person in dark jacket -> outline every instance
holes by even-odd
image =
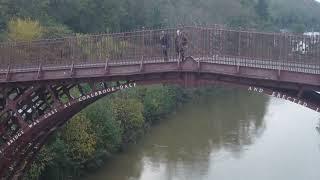
[[[167,33],[164,32],[166,31],[162,31],[161,33],[160,40],[162,51],[162,52],[164,56],[165,61],[168,61],[169,58],[168,57],[169,41],[169,37]]]
[[[177,34],[175,39],[176,51],[176,52],[181,60],[183,61],[185,57],[185,51],[187,47],[188,41],[185,35],[182,31],[178,30],[177,29]]]

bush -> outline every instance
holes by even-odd
[[[14,41],[29,41],[41,38],[43,34],[44,29],[43,28],[38,21],[36,21],[29,19],[24,19],[16,18],[18,19],[13,19],[9,21],[8,26],[8,36],[9,40]]]
[[[133,142],[134,142],[137,137],[140,133],[140,131],[144,125],[143,106],[141,102],[137,99],[121,98],[117,97],[112,100],[112,109],[113,115],[116,121],[120,122],[120,125],[123,130],[124,134],[123,133],[122,139],[124,143]]]
[[[176,94],[174,90],[168,87],[164,86],[152,86],[154,87],[147,88],[145,94],[143,101],[144,105],[144,114],[145,118],[149,121],[153,121],[158,120],[162,118],[170,113],[175,109],[176,103]]]
[[[85,115],[90,119],[92,119],[93,128],[97,136],[97,148],[107,152],[110,153],[115,152],[119,147],[121,143],[122,131],[121,127],[120,126],[120,122],[115,120],[113,116],[111,107],[112,105],[110,100],[109,99],[110,97],[106,98],[104,98],[93,104],[87,108],[84,112]]]
[[[69,156],[76,161],[81,162],[83,162],[88,159],[92,157],[96,149],[96,137],[91,128],[92,128],[91,121],[87,117],[80,113],[81,114],[77,115],[69,121],[69,122],[63,130],[62,134],[62,138],[65,142],[67,145]]]

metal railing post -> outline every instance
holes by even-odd
[[[145,27],[142,27],[142,54],[141,52],[142,55],[141,60],[141,64],[143,64],[144,59],[145,45]]]
[[[238,35],[238,57],[236,59],[236,64],[239,70],[240,66],[240,62],[239,62],[241,58],[241,28]]]

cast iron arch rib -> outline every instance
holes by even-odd
[[[315,92],[306,90],[301,92],[297,89],[276,88],[271,86],[262,86],[254,81],[244,81],[238,78],[234,79],[220,77],[213,73],[213,75],[195,73],[189,70],[185,72],[178,71],[175,73],[170,72],[158,75],[152,74],[150,76],[146,75],[142,78],[126,76],[122,78],[128,82],[123,84],[118,83],[113,86],[107,87],[105,82],[98,79],[92,79],[90,84],[84,85],[79,80],[70,82],[57,83],[56,85],[31,86],[28,88],[19,88],[15,87],[2,90],[2,97],[8,98],[7,102],[1,101],[4,107],[1,113],[7,117],[0,122],[2,127],[1,136],[3,142],[1,146],[0,167],[0,173],[4,179],[21,179],[29,168],[34,158],[49,136],[62,126],[73,116],[89,105],[105,95],[136,86],[136,83],[143,85],[156,84],[176,84],[187,87],[214,85],[241,88],[250,91],[264,94],[291,101],[314,110],[319,111],[319,95]],[[17,116],[18,113],[23,123],[14,120]],[[5,131],[11,131],[13,125],[18,128],[13,132],[7,133]],[[181,66],[194,63],[193,59],[191,62],[184,62]],[[8,103],[12,105],[7,106]]]
[[[211,84],[236,86],[258,93],[263,93],[299,104],[319,112],[320,98],[316,91],[320,91],[320,52],[320,46],[315,46],[302,53],[296,48],[297,43],[311,43],[310,47],[320,42],[320,38],[293,36],[282,34],[242,31],[226,29],[222,27],[185,27],[181,29],[188,42],[184,54],[186,58],[182,61],[181,52],[177,54],[173,44],[168,48],[169,55],[165,59],[159,42],[162,30],[146,30],[128,33],[121,33],[94,35],[72,38],[65,38],[54,40],[41,40],[29,43],[23,42],[4,43],[0,45],[0,176],[4,179],[20,179],[28,168],[34,157],[48,137],[76,113],[99,98],[130,86],[130,84],[116,85],[114,90],[104,93],[108,88],[105,82],[128,81],[144,84],[157,84],[162,83],[179,84],[185,87],[191,87]],[[177,29],[166,29],[165,31],[173,40],[176,35]]]
[[[123,89],[133,88],[136,84],[133,82],[129,83],[118,83],[114,86],[106,87],[104,83],[94,83],[94,86],[86,86],[87,92],[83,95],[78,88],[82,85],[66,84],[54,86],[30,87],[20,93],[13,93],[15,94],[13,98],[8,98],[12,95],[8,92],[18,92],[15,90],[11,90],[2,91],[9,100],[12,105],[7,108],[3,108],[1,114],[5,116],[1,121],[1,127],[7,128],[1,132],[2,143],[0,149],[1,149],[0,162],[0,173],[2,179],[21,179],[30,166],[32,161],[37,153],[46,141],[48,137],[69,120],[73,116],[92,103],[101,98],[107,95]],[[14,128],[14,132],[9,134],[5,132]],[[20,117],[19,121],[23,121],[18,123],[14,121],[18,116]],[[72,93],[78,95],[73,97],[71,90],[76,91]],[[49,90],[45,87],[50,87],[50,90]]]

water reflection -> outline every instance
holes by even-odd
[[[107,179],[116,180],[207,180],[211,179],[228,180],[240,179],[253,180],[281,180],[285,179],[296,180],[304,179],[315,180],[320,178],[317,168],[320,164],[319,147],[318,147],[320,135],[314,129],[317,122],[312,120],[319,118],[318,114],[300,106],[277,99],[270,99],[265,96],[250,94],[245,91],[234,90],[230,91],[223,90],[222,93],[213,91],[214,95],[195,100],[169,119],[152,128],[151,132],[136,145],[131,146],[127,151],[108,162],[106,166],[94,175],[87,178],[89,180],[103,180]]]
[[[159,167],[164,159],[166,162],[165,171],[168,172],[166,179],[173,179],[180,174],[174,174],[179,171],[184,177],[190,177],[190,179],[201,179],[201,175],[206,175],[208,170],[210,156],[223,149],[231,152],[235,157],[239,157],[246,145],[250,145],[254,140],[256,136],[262,133],[264,128],[263,117],[265,113],[267,97],[254,95],[239,91],[232,91],[229,93],[225,93],[205,98],[194,102],[182,110],[183,111],[151,134],[153,135],[146,138],[142,154],[150,164]],[[154,143],[168,148],[151,147]]]
[[[105,169],[108,173],[104,175],[92,177],[89,179],[104,179],[107,177],[112,180],[151,179],[170,179],[174,179],[180,176],[187,177],[191,179],[200,179],[208,173],[209,161],[210,157],[222,149],[232,152],[233,156],[240,157],[242,152],[246,146],[252,144],[257,136],[261,135],[265,127],[263,120],[266,109],[267,97],[250,94],[246,92],[233,90],[228,93],[223,92],[200,99],[196,100],[185,107],[170,119],[153,128],[151,132],[138,144],[132,147],[126,152],[118,157],[113,161],[109,162]],[[163,171],[165,177],[159,176],[155,177],[151,176],[154,171]],[[113,173],[120,170],[124,173]],[[146,172],[151,171],[150,177]]]

